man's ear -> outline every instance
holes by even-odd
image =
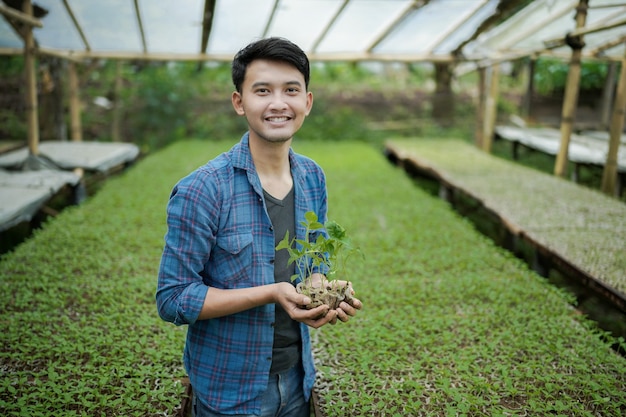
[[[238,115],[242,116],[245,115],[245,111],[243,107],[243,104],[241,95],[238,91],[234,91],[232,94],[231,99],[233,107]]]
[[[309,115],[313,105],[313,95],[311,91],[307,92],[307,96],[306,113],[305,113],[307,117]]]

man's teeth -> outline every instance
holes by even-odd
[[[272,122],[283,122],[288,120],[288,118],[286,117],[271,117],[267,119]]]

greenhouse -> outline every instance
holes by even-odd
[[[245,332],[243,313],[259,317],[283,303],[274,298],[237,311],[232,300],[230,314],[188,320],[184,310],[167,324],[159,296],[172,223],[168,200],[175,199],[181,180],[212,159],[231,151],[248,129],[251,153],[257,136],[248,108],[239,110],[230,64],[240,49],[253,41],[271,38],[288,39],[303,49],[312,64],[306,118],[289,148],[313,160],[324,171],[329,223],[311,226],[358,249],[338,273],[343,290],[331,324],[315,327],[333,314],[300,323],[307,336],[297,336],[304,374],[308,349],[316,371],[309,408],[311,416],[509,416],[514,415],[619,416],[626,415],[626,147],[626,3],[619,0],[164,0],[1,0],[0,5],[0,284],[2,288],[0,414],[10,416],[188,416],[207,389],[186,370],[189,345],[198,322],[236,323],[233,339],[215,348],[222,353],[237,351]],[[250,246],[238,240],[232,255],[248,253],[252,264],[259,263],[255,231]],[[259,365],[248,359],[239,391],[252,389]],[[207,276],[214,254],[196,275],[208,294],[217,291]],[[258,164],[264,206],[274,198]],[[336,246],[326,246],[315,259],[331,258]],[[277,221],[266,207],[272,235]]]

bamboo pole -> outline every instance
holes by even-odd
[[[562,115],[560,131],[561,133],[560,144],[556,159],[554,170],[555,175],[563,177],[567,175],[568,151],[570,141],[573,128],[573,123],[577,106],[580,80],[582,50],[583,44],[581,38],[578,38],[576,44],[570,44],[572,50],[562,111]],[[588,4],[588,0],[580,0],[577,10],[576,17],[576,27],[580,28],[584,27],[586,20]]]
[[[602,97],[601,118],[601,125],[603,129],[610,128],[611,111],[611,103],[615,101],[614,92],[618,63],[613,61],[608,64],[608,71],[606,79],[604,85]]]
[[[477,118],[475,136],[475,146],[482,150],[483,147],[483,142],[485,111],[485,101],[486,93],[485,95],[486,85],[486,69],[483,67],[479,67],[478,70],[479,77],[478,86]]]
[[[82,130],[81,115],[79,91],[79,83],[75,62],[69,62],[68,65],[69,91],[70,122],[70,136],[72,141],[82,141]]]
[[[121,104],[122,76],[122,61],[117,61],[116,64],[115,82],[114,89],[114,97],[112,113],[112,132],[111,130],[112,141],[117,142],[121,141],[120,125],[121,113]]]
[[[38,111],[38,103],[36,77],[36,47],[32,27],[28,25],[23,26],[24,50],[24,64],[26,91],[26,110],[27,132],[27,141],[30,154],[35,155],[39,155],[39,134]],[[32,17],[33,11],[32,2],[28,0],[23,1],[23,13]]]
[[[483,128],[482,149],[486,152],[491,152],[497,114],[497,105],[499,90],[500,68],[499,64],[495,64],[491,66],[491,72],[489,84],[489,91],[485,103],[485,115],[483,123]]]
[[[0,3],[0,13],[8,18],[16,20],[31,27],[35,26],[41,28],[43,27],[42,21],[39,19],[34,17],[32,11],[32,7],[30,13],[21,12],[17,10]],[[25,4],[22,6],[25,7]]]
[[[530,119],[531,113],[532,98],[533,98],[535,87],[534,79],[535,75],[536,59],[531,56],[527,63],[526,68],[527,79],[526,82],[526,88],[521,109],[522,116],[526,122]]]
[[[602,183],[601,188],[605,194],[613,196],[617,195],[617,179],[618,171],[617,160],[626,109],[626,54],[622,60],[620,74],[617,91],[614,104],[610,128],[610,135],[609,144],[606,161],[603,171]]]

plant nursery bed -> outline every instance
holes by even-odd
[[[506,161],[483,152],[469,144],[458,140],[389,140],[384,147],[388,157],[409,171],[436,179],[440,185],[439,195],[454,206],[464,196],[472,199],[498,219],[504,227],[506,235],[501,239],[510,250],[517,254],[523,254],[529,246],[533,249],[527,259],[538,273],[547,277],[552,269],[576,279],[593,292],[603,297],[626,313],[626,205],[603,194],[563,179]]]
[[[484,236],[445,202],[418,188],[404,173],[386,161],[379,149],[365,143],[295,140],[294,149],[315,159],[326,171],[329,196],[329,217],[341,224],[364,255],[347,264],[343,279],[349,279],[363,307],[350,321],[311,331],[318,372],[314,400],[316,415],[325,417],[488,416],[504,415],[626,416],[626,361],[612,350],[604,332],[570,307],[570,297],[541,278],[519,260]],[[160,320],[155,304],[156,279],[165,231],[165,206],[173,185],[184,175],[232,146],[234,142],[182,141],[146,157],[120,175],[107,181],[94,196],[48,220],[31,238],[0,258],[0,370],[0,416],[127,416],[148,417],[184,415],[189,392],[182,357],[187,329]]]

